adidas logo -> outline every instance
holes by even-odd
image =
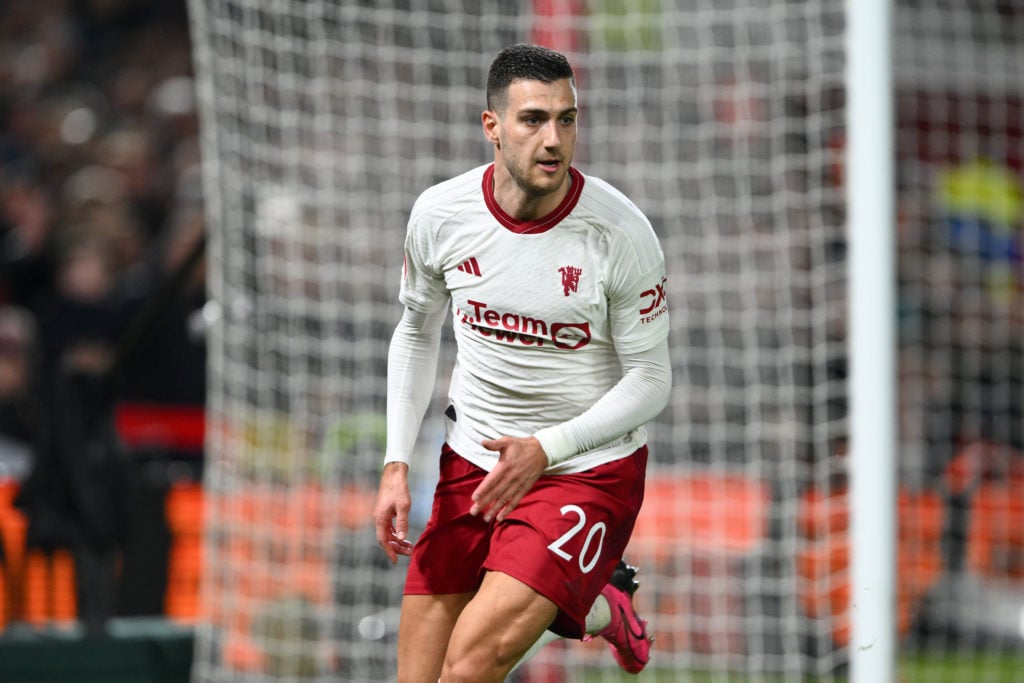
[[[477,261],[475,257],[471,257],[458,266],[457,270],[474,275],[478,277],[482,275]]]

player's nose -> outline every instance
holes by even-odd
[[[558,126],[557,121],[553,120],[546,123],[544,128],[543,141],[546,148],[555,148],[560,146],[562,142]]]

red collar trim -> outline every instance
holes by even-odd
[[[556,209],[541,219],[530,221],[520,221],[505,212],[497,203],[494,197],[493,188],[494,163],[485,170],[482,183],[483,195],[487,208],[499,223],[512,232],[520,234],[527,233],[534,234],[544,232],[554,227],[574,209],[581,195],[584,184],[584,176],[574,168],[570,167],[569,171],[572,181],[568,192]]]

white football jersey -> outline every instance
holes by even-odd
[[[555,211],[539,221],[519,222],[504,212],[493,199],[493,166],[484,165],[424,191],[413,207],[408,226],[400,301],[409,308],[429,314],[450,303],[458,351],[450,386],[446,437],[450,446],[462,456],[489,472],[498,455],[481,447],[481,439],[503,436],[527,436],[570,419],[585,411],[622,378],[618,355],[647,351],[668,336],[664,256],[649,221],[630,200],[606,182],[571,169],[572,183],[566,198]],[[646,442],[646,429],[642,428],[550,467],[549,472],[576,472],[628,455]]]

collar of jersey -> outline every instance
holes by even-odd
[[[582,192],[584,181],[584,176],[574,168],[570,166],[569,171],[572,181],[568,192],[559,205],[549,214],[539,219],[530,221],[519,221],[504,211],[497,203],[494,197],[493,186],[494,164],[492,163],[484,172],[482,184],[483,194],[486,205],[491,213],[499,223],[512,232],[520,234],[528,233],[533,234],[544,232],[554,227],[574,209]]]

